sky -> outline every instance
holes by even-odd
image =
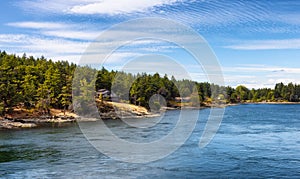
[[[225,84],[235,87],[239,85],[244,85],[250,88],[274,87],[277,82],[290,83],[300,83],[300,1],[292,0],[273,1],[268,0],[264,1],[258,0],[247,1],[237,0],[143,0],[70,0],[66,1],[54,0],[0,0],[0,50],[19,55],[25,54],[37,57],[43,56],[55,60],[67,60],[71,62],[78,63],[89,45],[99,38],[103,32],[110,30],[118,24],[139,18],[152,17],[169,19],[191,28],[199,34],[207,43],[217,58],[221,67]],[[176,71],[175,66],[183,65],[193,80],[200,81],[207,81],[203,70],[192,62],[191,57],[183,49],[169,42],[159,41],[151,39],[135,41],[117,49],[104,64],[106,68],[119,70],[128,69],[128,60],[136,58],[147,63],[133,63],[145,67],[138,70],[147,68],[152,70],[159,69],[163,72]],[[176,65],[165,64],[167,56],[171,59],[176,59]],[[137,29],[142,32],[150,26],[150,24],[145,24]],[[123,34],[113,33],[114,39],[120,36],[127,36],[129,32]],[[154,59],[153,54],[160,54],[162,60]],[[173,29],[176,36],[180,35]]]

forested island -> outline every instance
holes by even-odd
[[[23,56],[17,56],[13,54],[8,54],[4,51],[0,51],[0,112],[1,120],[8,118],[19,111],[23,111],[26,115],[21,117],[29,117],[50,116],[54,113],[56,114],[65,115],[72,112],[72,86],[74,74],[76,68],[84,68],[92,70],[96,70],[97,74],[95,84],[95,100],[100,111],[107,112],[107,105],[111,110],[112,108],[108,101],[111,101],[110,97],[105,97],[102,93],[96,97],[97,91],[106,90],[117,96],[120,103],[126,103],[131,104],[149,109],[148,102],[153,94],[158,94],[164,97],[168,107],[197,106],[216,106],[213,104],[233,104],[240,103],[273,102],[279,103],[288,102],[300,102],[300,85],[290,83],[286,85],[282,83],[276,84],[274,88],[250,89],[241,85],[235,88],[228,86],[221,86],[204,82],[197,82],[189,80],[178,80],[171,76],[157,74],[145,74],[147,73],[136,74],[114,71],[109,71],[103,67],[100,69],[91,69],[91,67],[80,67],[73,63],[66,61],[57,61],[47,60],[45,57],[35,58],[31,56],[27,57],[25,53]],[[86,85],[86,79],[82,79],[78,82],[82,85]],[[112,85],[119,87],[111,90]],[[123,90],[128,88],[127,92]]]

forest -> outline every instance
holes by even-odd
[[[90,83],[94,83],[94,87],[93,91],[95,92],[101,89],[112,91],[120,98],[121,102],[129,103],[142,106],[149,108],[148,102],[153,94],[158,94],[164,97],[169,107],[179,103],[175,100],[187,98],[189,104],[198,103],[205,105],[211,103],[232,103],[255,102],[300,102],[300,85],[291,83],[287,84],[279,83],[275,85],[274,89],[267,88],[257,89],[250,89],[241,85],[235,88],[228,86],[221,86],[204,82],[197,82],[189,80],[178,80],[171,76],[157,74],[148,74],[144,73],[138,74],[133,74],[115,71],[109,71],[103,67],[99,69],[93,69],[87,66],[81,67],[67,61],[57,61],[47,60],[45,57],[35,58],[31,56],[27,57],[25,53],[23,56],[17,56],[13,54],[8,54],[4,51],[0,51],[0,115],[13,112],[14,108],[18,107],[37,110],[43,113],[49,113],[49,108],[54,108],[64,110],[72,110],[72,91],[76,93],[76,89],[72,85],[74,82],[74,73],[76,68],[80,68],[96,72],[96,77],[94,81],[90,79],[81,78],[78,82],[80,88]],[[80,96],[84,97],[84,93]]]

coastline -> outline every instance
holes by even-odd
[[[45,124],[62,123],[87,122],[100,120],[98,114],[93,116],[93,114],[89,117],[83,118],[70,111],[64,111],[57,109],[50,109],[50,114],[46,115],[40,113],[36,111],[34,112],[28,110],[17,108],[11,113],[3,117],[0,117],[0,129],[16,129],[29,128],[33,128],[45,125]],[[106,120],[111,120],[123,118],[131,118],[136,119],[157,117],[161,115],[158,113],[153,113],[149,112],[146,108],[140,106],[136,106],[131,104],[124,103],[108,102],[103,103],[99,104],[98,108],[101,119]]]
[[[3,117],[0,117],[0,129],[16,129],[29,128],[33,128],[41,126],[46,124],[61,123],[71,123],[75,122],[78,117],[76,114],[69,112],[69,111],[64,114],[58,113],[53,113],[50,115],[42,115],[44,114],[39,115],[35,113],[36,114],[28,114],[27,112],[21,111],[23,112],[17,111],[19,112],[14,112],[10,114]],[[57,109],[51,109],[51,111],[57,111]]]
[[[296,104],[300,104],[300,102],[247,102],[244,104],[276,104],[281,105],[279,104],[284,105],[289,105]]]
[[[86,118],[82,118],[78,116],[74,113],[69,111],[64,112],[60,110],[56,109],[50,109],[52,115],[47,115],[29,114],[20,110],[15,111],[11,114],[4,117],[0,117],[0,129],[14,129],[33,128],[41,126],[45,124],[58,123],[63,123],[86,122],[90,122],[99,120],[99,118],[94,117]],[[111,120],[123,118],[126,119],[130,118],[135,119],[159,117],[161,113],[153,113],[149,112],[146,108],[140,106],[136,106],[131,104],[110,102],[105,102],[100,109],[100,115],[101,119],[106,120]],[[196,107],[187,106],[177,107],[163,107],[162,111],[174,110],[187,109],[191,109],[198,110],[210,108],[225,108],[230,106],[234,106],[246,104],[263,104],[286,105],[291,105],[300,104],[300,102],[248,102],[234,103],[220,104],[216,103],[206,104]]]

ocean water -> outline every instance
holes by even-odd
[[[6,130],[0,131],[0,178],[7,178],[159,178],[267,178],[300,178],[300,105],[280,105],[251,104],[247,105],[231,106],[226,108],[223,120],[219,130],[212,141],[204,148],[199,148],[198,144],[206,122],[210,109],[200,110],[199,120],[193,132],[186,142],[177,150],[169,156],[153,162],[142,164],[127,163],[112,159],[96,150],[83,135],[77,124],[67,124],[60,126],[51,126],[40,128],[21,130]],[[165,135],[173,128],[177,121],[180,111],[166,111],[162,121],[153,127],[138,129],[129,126],[118,120],[109,120],[104,123],[118,136],[126,140],[147,142],[156,140]],[[192,115],[199,111],[191,110],[188,114]],[[86,125],[93,125],[92,121]],[[148,118],[143,120],[152,120]]]

